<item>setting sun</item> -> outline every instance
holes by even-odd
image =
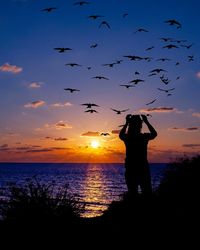
[[[91,142],[91,147],[95,149],[99,147],[99,142],[100,141],[94,140],[92,141]]]

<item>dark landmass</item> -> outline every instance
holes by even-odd
[[[84,208],[75,197],[70,195],[67,190],[67,187],[54,193],[53,186],[39,183],[37,180],[29,180],[24,187],[11,186],[9,190],[10,194],[10,200],[5,202],[1,202],[1,211],[2,219],[0,222],[0,234],[6,245],[12,244],[19,245],[24,245],[28,239],[29,245],[42,243],[46,246],[51,246],[51,244],[64,245],[66,248],[78,246],[87,247],[92,246],[95,248],[104,247],[110,245],[114,247],[121,246],[125,249],[127,245],[133,248],[138,246],[158,247],[162,249],[167,246],[170,247],[190,245],[190,249],[194,245],[199,244],[198,239],[200,220],[200,155],[189,159],[182,159],[169,165],[159,186],[151,197],[143,197],[141,194],[136,197],[131,197],[126,193],[121,201],[116,201],[111,203],[108,209],[102,216],[93,218],[82,218],[80,216]],[[158,244],[162,241],[162,245]]]

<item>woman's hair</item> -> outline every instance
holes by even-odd
[[[141,115],[132,115],[129,121],[128,134],[137,134],[141,132],[142,126],[142,122],[143,122],[140,116]]]

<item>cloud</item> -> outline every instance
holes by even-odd
[[[120,132],[120,130],[112,130],[112,132],[110,133],[115,134],[119,134]]]
[[[5,151],[9,151],[10,149],[8,146],[8,144],[2,144],[4,145],[0,145],[0,152]]]
[[[72,128],[72,126],[65,122],[61,120],[61,121],[58,122],[53,126],[57,129],[67,129]]]
[[[42,100],[38,100],[40,101],[36,101],[29,103],[25,104],[24,107],[27,108],[37,108],[42,106],[46,104],[46,102]]]
[[[196,73],[197,78],[200,79],[200,71]]]
[[[200,128],[200,127],[194,127],[182,128],[175,127],[168,129],[170,130],[174,131],[172,130],[177,131],[189,132],[198,131]]]
[[[81,136],[95,137],[99,136],[99,132],[88,131],[88,132],[82,134]]]
[[[200,147],[200,144],[183,144],[182,146],[184,147],[193,148]]]
[[[176,109],[177,108],[169,107],[156,107],[158,108],[153,108],[143,109],[139,110],[139,112],[143,112],[148,113],[148,112],[163,113],[167,113],[172,112],[183,113],[183,112]]]
[[[30,149],[25,152],[29,153],[38,153],[51,152],[57,150],[66,150],[66,148],[60,147],[51,147],[49,148],[34,149]]]
[[[41,85],[44,83],[40,82],[33,82],[29,84],[29,88],[34,88],[32,89],[41,88]]]
[[[56,141],[64,141],[69,140],[67,138],[59,137],[54,139]]]
[[[52,107],[58,108],[63,107],[68,107],[73,105],[69,102],[64,102],[66,103],[56,103],[49,105]]]
[[[199,118],[200,118],[200,113],[199,112],[195,112],[191,114],[193,115],[192,116]]]
[[[19,67],[15,65],[11,65],[8,63],[6,63],[1,66],[0,67],[0,71],[5,72],[10,72],[15,74],[19,73],[24,69],[21,67]]]

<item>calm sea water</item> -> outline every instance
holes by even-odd
[[[127,190],[124,178],[124,164],[94,164],[85,163],[81,164],[69,163],[58,164],[52,163],[53,164],[41,163],[0,163],[0,187],[3,188],[7,186],[11,182],[22,184],[28,178],[35,176],[39,179],[46,182],[55,181],[55,185],[59,187],[65,184],[69,184],[69,191],[77,196],[80,200],[86,204],[86,210],[83,216],[86,217],[93,217],[101,215],[103,211],[107,209],[108,206],[112,201],[120,199],[120,195],[127,191]],[[152,184],[154,188],[158,185],[163,171],[165,168],[166,164],[162,164],[150,164],[152,179]]]

